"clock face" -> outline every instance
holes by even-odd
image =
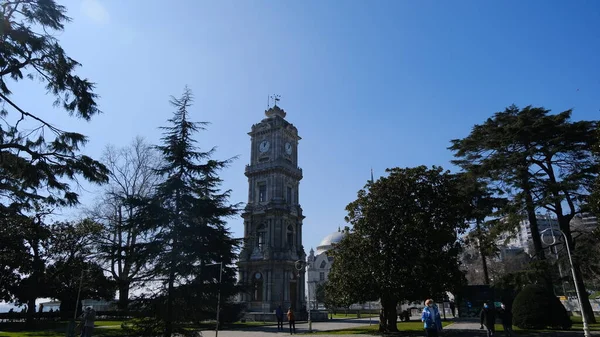
[[[269,141],[265,140],[263,140],[259,145],[259,151],[262,153],[268,152],[270,145]]]
[[[291,155],[292,151],[292,144],[288,142],[288,143],[285,144],[285,150],[288,155]]]
[[[256,279],[260,279],[261,278],[261,274],[257,272],[256,274],[255,272],[255,277]]]

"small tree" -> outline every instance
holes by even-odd
[[[553,328],[570,329],[572,325],[569,315],[559,299],[550,292],[544,286],[536,285],[529,285],[524,288],[516,297],[513,303],[513,323],[518,327],[524,329],[544,329],[548,327]]]

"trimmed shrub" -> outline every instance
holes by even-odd
[[[545,288],[539,285],[528,285],[517,295],[513,303],[513,324],[518,327],[524,329],[543,329],[547,328],[560,329],[570,329],[572,323],[568,314],[565,308],[557,297]]]

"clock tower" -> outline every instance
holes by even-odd
[[[273,312],[280,304],[285,311],[289,306],[298,311],[304,306],[305,272],[296,270],[296,261],[305,261],[305,254],[302,244],[302,222],[304,218],[299,201],[299,183],[302,178],[302,171],[298,166],[298,143],[300,139],[296,127],[285,120],[286,112],[277,105],[277,98],[274,105],[265,111],[266,118],[252,127],[249,133],[251,140],[250,164],[246,166],[245,171],[249,185],[247,204],[243,212],[245,241],[238,261],[240,280],[250,290],[242,295],[242,300],[246,303],[248,312]]]

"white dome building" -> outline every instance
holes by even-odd
[[[317,247],[316,256],[314,250],[311,248],[310,252],[307,258],[307,282],[312,300],[308,302],[314,302],[314,298],[317,285],[323,283],[328,280],[328,275],[331,269],[333,261],[333,256],[328,256],[327,252],[331,250],[334,246],[336,244],[340,242],[346,233],[342,230],[338,229],[338,231],[331,233],[324,238]]]
[[[317,250],[316,254],[319,255],[326,252],[332,248],[333,248],[333,244],[335,244],[339,243],[342,239],[344,235],[343,231],[338,230],[338,231],[332,233],[328,235],[320,242],[319,246],[317,246]]]
[[[315,293],[318,285],[325,283],[328,279],[328,275],[332,267],[334,260],[333,256],[328,255],[328,252],[333,249],[335,245],[339,243],[348,232],[337,228],[339,230],[328,235],[321,241],[317,247],[316,255],[312,247],[307,258],[307,282],[309,299],[307,302],[308,305],[312,305],[312,309],[322,309],[321,304],[317,303]],[[362,310],[366,309],[377,310],[381,307],[379,301],[375,301],[359,304],[353,304],[350,309],[358,309]]]

